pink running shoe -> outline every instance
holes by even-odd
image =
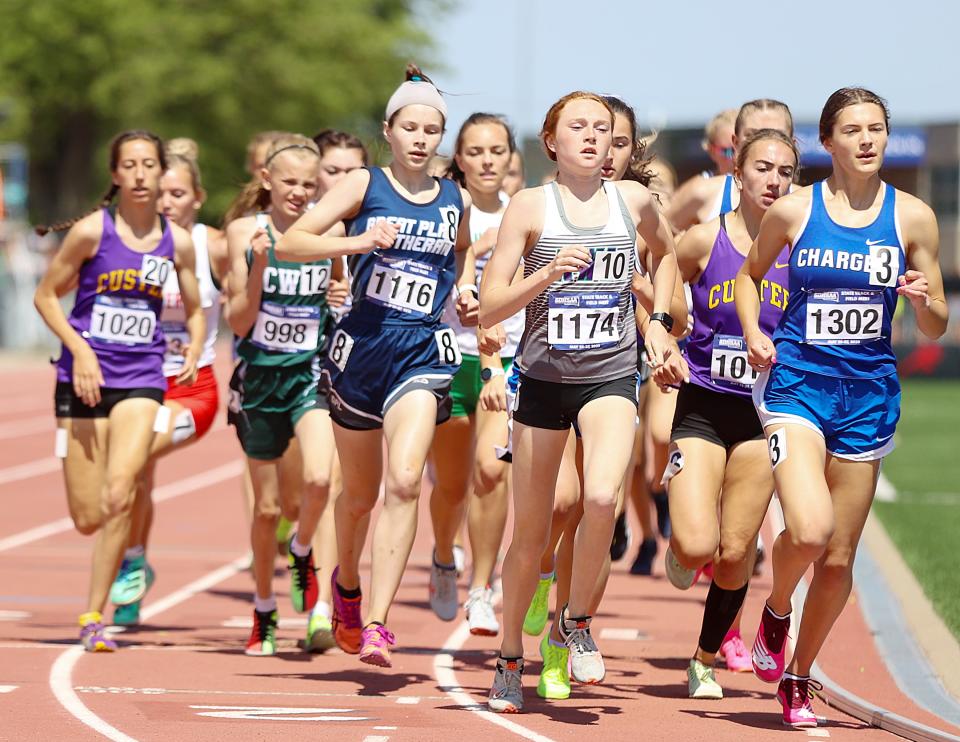
[[[818,726],[818,719],[812,707],[811,701],[816,691],[822,690],[822,685],[818,682],[807,677],[802,677],[785,673],[778,687],[777,696],[783,708],[783,725],[795,728],[805,728]]]
[[[341,595],[338,587],[337,578],[339,567],[335,567],[331,577],[333,604],[331,622],[336,643],[345,653],[354,654],[360,653],[362,628],[361,611],[361,598],[347,598]]]
[[[752,664],[755,675],[764,682],[775,683],[779,681],[785,672],[785,661],[786,641],[790,623],[790,616],[779,618],[773,613],[769,607],[765,606],[752,651]]]
[[[752,668],[751,656],[744,643],[738,629],[731,629],[725,637],[720,649],[720,652],[724,657],[727,669],[732,672],[750,672]]]
[[[373,623],[362,629],[360,660],[364,663],[386,668],[392,667],[389,647],[397,644],[394,635],[381,624]]]

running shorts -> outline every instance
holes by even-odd
[[[596,399],[608,396],[618,396],[626,398],[636,405],[637,401],[636,372],[626,376],[599,383],[572,384],[539,380],[521,374],[519,382],[513,415],[515,421],[531,427],[558,430],[566,430],[576,423],[579,412],[588,403]]]
[[[174,418],[174,444],[192,437],[199,439],[208,432],[212,425],[219,405],[219,398],[217,384],[212,366],[206,366],[198,370],[197,378],[192,385],[178,385],[175,377],[167,377],[168,388],[163,401],[174,401],[184,408],[182,413],[183,419]]]
[[[752,440],[762,440],[764,436],[763,428],[755,408],[750,399],[739,395],[720,392],[692,383],[682,385],[678,393],[671,435],[671,442],[686,438],[699,438],[716,444],[728,450],[739,443]]]
[[[57,382],[55,389],[55,418],[107,418],[116,404],[127,399],[143,398],[150,399],[162,404],[164,397],[164,389],[149,387],[143,387],[124,389],[101,387],[101,401],[95,406],[91,407],[86,404],[75,393],[71,382]]]

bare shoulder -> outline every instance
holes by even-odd
[[[686,252],[697,253],[703,252],[710,249],[717,236],[720,226],[720,219],[717,217],[705,223],[694,225],[684,233],[677,243],[677,250]]]
[[[172,221],[167,221],[172,234],[175,246],[179,248],[184,248],[188,246],[192,246],[192,234]]]
[[[787,221],[803,220],[810,207],[812,196],[813,186],[806,186],[793,190],[788,194],[777,199],[770,207],[767,212],[767,216],[772,215]]]
[[[896,211],[902,226],[908,230],[917,229],[928,229],[936,226],[937,222],[935,213],[930,206],[916,196],[897,189],[896,194]]]
[[[248,239],[252,235],[256,228],[256,216],[245,216],[234,220],[229,223],[226,228],[226,236],[229,241],[241,239]]]
[[[465,209],[472,207],[472,199],[468,191],[460,185],[459,190],[464,208]]]
[[[79,219],[69,230],[69,235],[86,245],[90,245],[94,248],[98,246],[100,240],[103,232],[104,219],[102,209],[98,210]]]
[[[629,180],[621,180],[614,183],[615,186],[628,207],[641,208],[645,207],[654,200],[650,190],[645,186],[635,181]]]
[[[675,200],[679,198],[704,203],[709,201],[720,193],[726,180],[726,175],[716,175],[708,177],[696,176],[689,179],[678,188],[673,198]]]

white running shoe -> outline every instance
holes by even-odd
[[[523,707],[522,681],[523,659],[506,661],[499,657],[496,664],[495,676],[488,700],[488,708],[492,711],[500,713],[517,713],[522,711]]]
[[[454,564],[456,568],[457,578],[461,577],[465,570],[465,551],[462,546],[455,544],[452,549],[454,557]]]
[[[459,604],[456,567],[452,566],[441,566],[437,564],[434,552],[431,567],[429,589],[429,600],[431,608],[440,619],[446,621],[452,621],[458,616]]]
[[[470,633],[477,636],[496,636],[499,632],[499,625],[495,613],[492,600],[493,594],[491,588],[474,588],[470,592],[464,607],[467,615]]]
[[[693,585],[698,576],[698,570],[692,570],[684,568],[678,561],[672,551],[671,547],[668,545],[665,552],[664,563],[666,576],[673,586],[681,590],[687,590]]]
[[[584,684],[596,684],[602,682],[605,677],[605,667],[603,659],[590,633],[591,616],[568,618],[566,605],[561,614],[561,620],[559,624],[559,633],[570,652],[571,675],[577,681]]]

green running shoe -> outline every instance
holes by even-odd
[[[115,606],[112,624],[116,626],[134,626],[139,624],[140,620],[140,611],[141,601],[137,601],[126,605]]]
[[[296,556],[293,551],[288,549],[288,568],[291,577],[290,590],[290,597],[294,610],[298,613],[311,612],[317,602],[319,594],[319,587],[316,575],[316,571],[312,548],[307,555],[300,557]],[[292,543],[294,536],[289,539]]]
[[[688,697],[698,699],[711,699],[718,700],[723,698],[722,688],[716,681],[713,668],[705,665],[697,659],[691,659],[687,670],[688,680]]]
[[[119,571],[110,591],[110,600],[114,605],[123,606],[142,600],[155,580],[155,574],[143,555],[130,559],[124,558]]]
[[[538,636],[543,632],[548,619],[550,590],[553,583],[553,577],[545,579],[540,579],[523,623],[523,632],[532,636]]]
[[[565,646],[558,647],[551,643],[548,635],[544,636],[540,644],[540,653],[543,660],[543,667],[538,681],[537,692],[540,697],[547,699],[563,700],[569,698],[571,690],[570,676],[568,671],[569,649]]]
[[[259,612],[254,609],[254,620],[251,634],[245,649],[245,654],[249,656],[272,656],[276,654],[276,632],[278,621],[278,614],[276,610],[265,612]]]
[[[305,648],[308,652],[315,653],[322,653],[336,645],[330,618],[322,615],[311,614],[308,623],[306,642]]]
[[[294,523],[290,521],[281,515],[279,518],[275,533],[277,544],[277,548],[279,556],[288,556],[288,545],[291,533]]]

